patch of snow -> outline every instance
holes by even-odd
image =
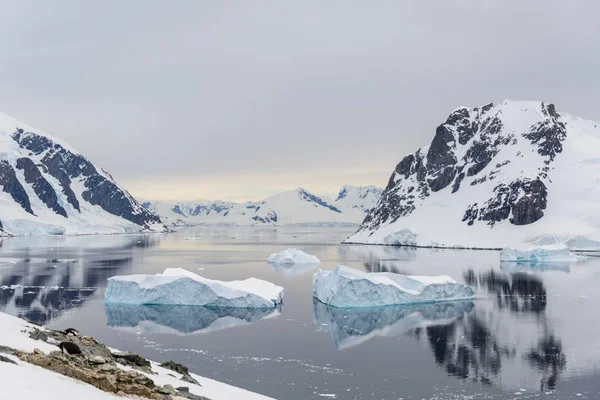
[[[195,305],[217,307],[266,308],[272,308],[283,301],[283,288],[266,281],[254,278],[250,278],[242,281],[221,281],[204,278],[194,273],[181,268],[167,268],[163,274],[118,276],[109,278],[105,294],[105,303],[142,304]]]
[[[286,265],[299,264],[319,264],[320,260],[316,256],[310,255],[300,250],[294,248],[290,248],[279,253],[275,253],[271,254],[268,258],[268,262],[274,264],[282,264]]]
[[[475,292],[473,288],[459,283],[448,276],[410,276],[391,273],[367,273],[344,266],[338,266],[332,271],[318,270],[313,276],[313,296],[323,303],[336,307],[370,307],[454,300],[461,300],[473,298]]]

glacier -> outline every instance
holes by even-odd
[[[562,263],[571,263],[586,259],[586,257],[575,254],[565,245],[545,245],[547,246],[542,246],[527,248],[504,248],[500,253],[500,260],[503,262],[528,263],[534,264],[539,263],[555,262]]]
[[[336,307],[371,307],[430,302],[454,300],[464,300],[474,298],[475,291],[472,287],[458,283],[449,276],[410,276],[391,273],[367,273],[344,266],[338,265],[333,271],[318,270],[313,276],[313,297],[325,304]]]
[[[275,253],[271,254],[268,258],[268,262],[271,264],[280,264],[284,265],[301,264],[319,264],[320,260],[316,256],[310,255],[300,250],[294,248],[290,248],[279,253]]]
[[[226,281],[213,280],[205,278],[181,268],[166,268],[163,274],[116,276],[108,279],[108,285],[105,292],[105,303],[152,305],[194,305],[212,307],[249,308],[273,308],[282,303],[284,292],[283,288],[266,281],[254,278],[250,278],[242,281]]]

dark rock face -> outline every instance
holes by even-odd
[[[252,218],[254,221],[262,223],[277,222],[278,218],[277,214],[273,211],[269,211],[266,216],[262,217],[257,215],[253,216]],[[258,210],[259,209],[255,210],[258,211]]]
[[[542,102],[542,112],[550,118],[532,126],[529,132],[522,135],[526,138],[530,140],[532,144],[538,144],[538,153],[543,156],[547,156],[552,162],[557,154],[562,152],[562,143],[566,137],[566,128],[564,122],[559,120],[559,116],[556,112],[553,104],[546,106]]]
[[[341,213],[341,211],[337,208],[336,207],[329,204],[320,198],[304,190],[299,190],[299,194],[302,200],[316,203],[317,204],[327,208],[335,212]]]
[[[175,205],[172,209],[173,212],[182,216],[186,217],[185,215],[181,209],[179,205]]]
[[[470,205],[463,218],[463,222],[467,222],[470,226],[477,220],[486,221],[489,225],[493,225],[498,222],[508,219],[513,225],[525,225],[533,223],[545,216],[543,211],[547,205],[547,189],[545,185],[540,179],[535,180],[516,180],[509,185],[501,184],[495,187],[493,195],[481,208],[477,208],[477,204]]]
[[[17,178],[14,168],[6,161],[0,161],[0,183],[3,187],[3,191],[11,196],[16,203],[20,204],[23,209],[30,214],[35,215],[32,210],[29,197],[21,184]]]
[[[66,211],[59,203],[55,191],[48,181],[44,178],[34,163],[28,158],[19,158],[17,161],[17,169],[24,171],[25,181],[31,185],[39,199],[43,201],[48,207],[56,213],[66,218],[68,217]]]
[[[472,190],[471,187],[481,185],[502,177],[502,182],[490,190],[490,197],[487,201],[466,205],[464,214],[456,218],[471,226],[479,221],[491,225],[506,220],[515,225],[525,225],[533,223],[543,218],[548,199],[547,181],[554,159],[561,153],[567,133],[565,124],[553,105],[541,104],[541,115],[538,122],[519,131],[513,128],[515,120],[506,120],[505,112],[511,113],[509,118],[520,118],[518,113],[526,111],[508,102],[497,107],[490,103],[482,107],[456,109],[436,130],[435,135],[426,153],[422,150],[406,156],[398,163],[378,204],[366,216],[359,231],[365,230],[374,231],[382,225],[390,224],[410,215],[430,196],[447,189],[449,197],[461,190]],[[546,158],[537,168],[530,171],[523,171],[511,181],[506,182],[506,175],[502,173],[511,162],[512,157],[522,158],[523,145],[530,146],[534,152]],[[504,150],[520,143],[514,152]],[[510,128],[506,128],[503,121],[510,121]]]
[[[58,214],[63,215],[64,208],[58,208],[46,192],[47,187],[39,178],[45,180],[39,171],[39,167],[58,180],[62,187],[62,191],[73,208],[80,211],[79,201],[71,187],[72,180],[76,179],[83,182],[85,190],[81,194],[83,199],[93,205],[98,205],[106,211],[114,215],[122,217],[141,226],[146,227],[153,223],[160,223],[159,217],[141,206],[129,193],[117,186],[109,175],[103,171],[98,171],[94,165],[83,156],[71,152],[59,144],[55,143],[46,137],[19,129],[12,136],[19,146],[38,156],[42,156],[40,165],[36,165],[32,162],[21,161],[22,167],[38,187],[36,194],[42,193],[44,202]],[[37,174],[34,169],[38,169]]]

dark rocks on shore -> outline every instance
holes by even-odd
[[[183,398],[191,400],[211,400],[191,393],[188,387],[179,387],[175,389],[170,385],[157,386],[152,379],[141,373],[134,370],[126,370],[119,368],[118,363],[138,370],[147,374],[154,374],[151,362],[138,354],[129,352],[113,353],[104,345],[89,336],[75,336],[67,335],[63,332],[33,327],[28,336],[33,339],[55,344],[71,344],[81,349],[82,353],[74,355],[64,354],[57,350],[46,354],[36,348],[33,353],[22,352],[8,347],[0,346],[0,353],[13,354],[21,360],[81,381],[89,384],[101,390],[122,395],[131,395],[145,398],[162,400],[178,398]],[[190,374],[187,366],[171,361],[161,363],[161,367],[171,370],[182,375],[180,380],[201,386]],[[11,358],[0,355],[0,362],[16,364]]]

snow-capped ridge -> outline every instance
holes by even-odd
[[[0,202],[0,230],[6,234],[21,235],[112,233],[134,233],[142,230],[157,231],[167,231],[158,216],[145,209],[105,171],[63,142],[4,114],[0,114]]]
[[[536,101],[505,100],[498,104],[489,103],[479,107],[459,107],[437,128],[432,143],[403,158],[397,165],[379,202],[368,214],[358,232],[349,238],[347,242],[384,244],[385,239],[401,232],[411,232],[418,246],[494,248],[533,243],[542,236],[556,239],[555,243],[566,243],[575,236],[589,244],[600,242],[600,214],[594,204],[600,201],[600,187],[597,176],[600,171],[600,161],[594,149],[600,148],[600,124],[558,112],[553,104]]]
[[[175,225],[220,224],[245,225],[283,225],[287,224],[304,225],[318,224],[337,225],[359,224],[364,218],[366,211],[374,206],[381,195],[382,190],[373,186],[361,187],[347,185],[339,191],[346,191],[346,195],[335,201],[326,196],[316,195],[302,187],[278,193],[268,197],[261,201],[252,201],[241,203],[237,203],[218,201],[210,202],[176,202],[144,201],[143,205],[149,210],[158,214],[167,224]]]

